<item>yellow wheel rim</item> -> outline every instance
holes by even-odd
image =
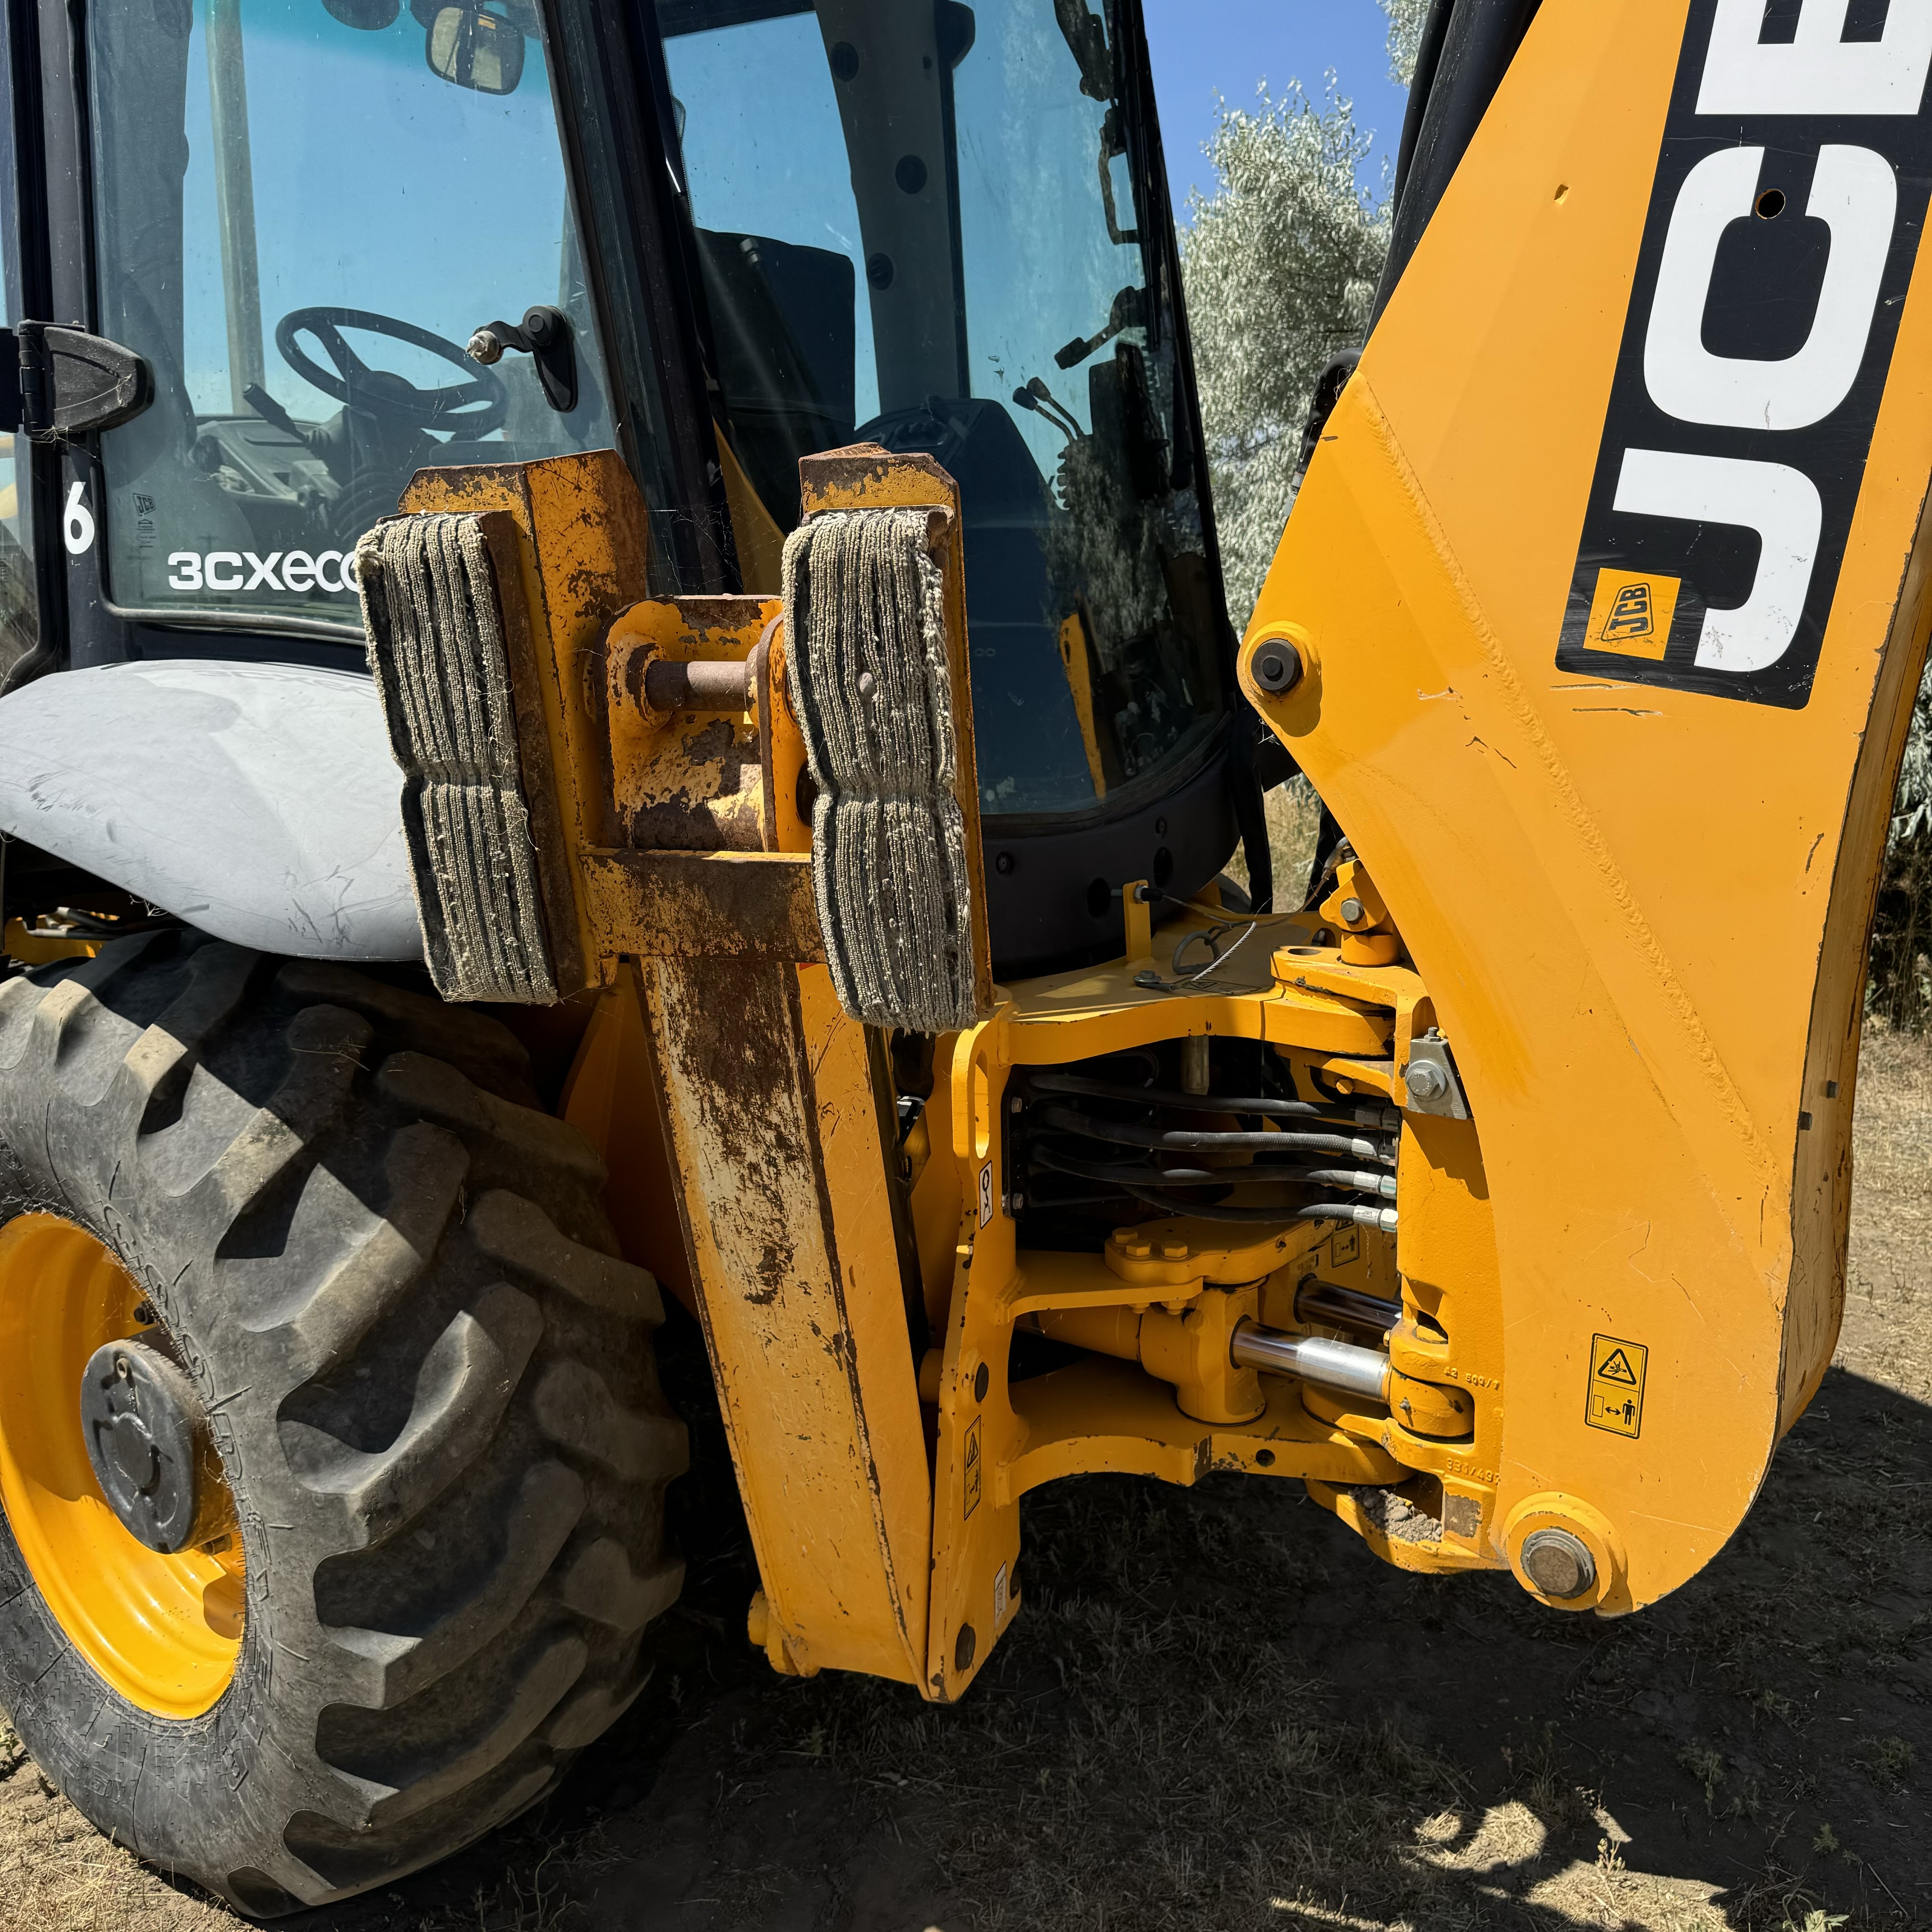
[[[70,1640],[100,1677],[134,1703],[159,1716],[184,1720],[215,1705],[232,1678],[241,1642],[244,1601],[238,1538],[219,1557],[199,1549],[166,1556],[148,1549],[122,1526],[100,1490],[85,1445],[80,1404],[82,1370],[95,1348],[138,1332],[141,1291],[116,1257],[86,1230],[51,1214],[20,1216],[0,1230],[0,1504],[40,1594]]]

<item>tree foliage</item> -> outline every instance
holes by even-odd
[[[1217,176],[1213,194],[1191,196],[1183,246],[1184,272],[1232,618],[1246,623],[1294,499],[1294,466],[1316,378],[1334,355],[1361,341],[1389,237],[1386,201],[1364,194],[1355,178],[1370,146],[1331,76],[1325,103],[1317,107],[1294,83],[1277,100],[1262,86],[1252,111],[1222,105],[1207,150]]]
[[[1316,377],[1336,353],[1360,344],[1389,242],[1389,194],[1364,193],[1358,177],[1371,144],[1330,74],[1319,106],[1295,82],[1277,99],[1262,83],[1252,110],[1222,105],[1207,150],[1216,177],[1213,193],[1190,196],[1182,246],[1184,273],[1230,608],[1238,626],[1245,624],[1292,507],[1300,440]],[[1430,0],[1378,0],[1388,18],[1387,46],[1391,77],[1405,88],[1411,79]]]
[[[1399,86],[1407,88],[1412,81],[1423,28],[1430,7],[1430,0],[1378,0],[1388,20],[1387,42],[1390,76]]]
[[[1917,1031],[1932,1020],[1932,670],[1917,693],[1908,732],[1878,894],[1867,995],[1868,1006],[1894,1026]]]

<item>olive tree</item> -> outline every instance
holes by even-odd
[[[1216,176],[1212,193],[1190,196],[1183,242],[1184,270],[1232,619],[1245,625],[1292,503],[1300,438],[1316,377],[1336,353],[1360,344],[1389,240],[1388,182],[1372,194],[1358,182],[1371,144],[1331,72],[1319,104],[1294,81],[1276,98],[1262,83],[1251,109],[1222,105],[1206,149]],[[1388,49],[1392,76],[1407,85],[1428,0],[1378,0],[1388,18]]]
[[[1388,20],[1387,41],[1390,76],[1399,85],[1406,88],[1412,80],[1422,32],[1430,0],[1378,0]]]
[[[1232,619],[1244,625],[1293,502],[1294,465],[1315,380],[1336,352],[1361,342],[1389,236],[1386,199],[1364,194],[1356,179],[1370,144],[1331,78],[1324,102],[1317,106],[1294,82],[1276,99],[1262,86],[1252,110],[1222,105],[1206,150],[1216,175],[1212,194],[1190,196],[1183,247],[1184,272]]]

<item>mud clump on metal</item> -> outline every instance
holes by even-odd
[[[783,568],[788,679],[818,794],[812,813],[814,885],[832,982],[845,1011],[865,1022],[936,1034],[970,1025],[975,1018],[972,902],[964,819],[953,789],[958,755],[946,634],[943,574],[931,550],[931,512],[920,508],[822,512],[787,539]]]

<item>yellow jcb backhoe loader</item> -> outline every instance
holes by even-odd
[[[700,1325],[761,1578],[746,1630],[779,1672],[864,1671],[954,1701],[1024,1611],[1027,1492],[1082,1472],[1300,1483],[1390,1563],[1422,1571],[1505,1568],[1552,1611],[1630,1613],[1692,1576],[1734,1531],[1830,1358],[1840,1310],[1862,969],[1885,827],[1928,626],[1922,523],[1932,468],[1932,291],[1915,271],[1932,182],[1932,0],[1436,0],[1404,134],[1393,248],[1366,344],[1324,380],[1299,499],[1244,642],[1227,628],[1165,176],[1136,0],[14,0],[5,13],[6,640],[0,770],[8,976],[0,985],[0,1701],[48,1776],[104,1830],[264,1917],[389,1882],[530,1806],[638,1694],[681,1574],[664,1506],[688,1454],[652,1354],[668,1297]],[[1270,882],[1262,795],[1298,766],[1327,807],[1312,878]]]

